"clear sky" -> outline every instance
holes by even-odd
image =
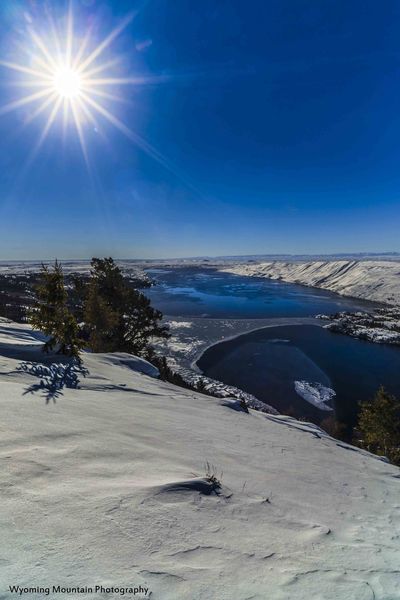
[[[87,55],[134,9],[133,19],[97,57],[91,66],[112,62],[105,71],[110,78],[129,78],[141,81],[101,88],[121,100],[87,93],[118,119],[119,128],[94,109],[96,123],[82,116],[80,125],[87,152],[86,162],[70,110],[64,130],[62,111],[58,111],[41,147],[34,151],[49,119],[52,104],[36,114],[44,99],[1,110],[38,89],[24,84],[37,76],[1,65],[0,74],[0,259],[75,258],[103,255],[126,258],[267,253],[319,253],[400,250],[400,3],[396,0],[203,0],[196,2],[189,0],[74,0],[73,10],[76,51],[89,27],[91,34]],[[63,49],[65,45],[67,3],[55,0],[2,0],[0,6],[0,60],[31,68],[36,56],[46,58],[31,36],[34,29],[54,57],[49,16],[54,20]]]

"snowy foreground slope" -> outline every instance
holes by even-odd
[[[395,305],[400,304],[400,261],[370,261],[342,260],[340,261],[285,262],[278,261],[247,264],[241,264],[221,268],[221,270],[242,275],[265,277],[326,289],[344,295]]]
[[[2,464],[0,472],[0,599],[15,598],[7,586],[89,586],[149,588],[145,593],[125,597],[149,597],[162,600],[346,600],[394,600],[400,597],[400,470],[371,455],[331,439],[314,426],[287,417],[240,412],[222,404],[220,400],[169,385],[154,378],[154,368],[126,354],[85,355],[86,377],[78,373],[80,387],[55,389],[45,369],[26,361],[43,361],[36,336],[23,326],[0,321],[0,457]],[[221,490],[217,496],[204,478],[204,464],[207,460],[223,473]],[[121,598],[121,593],[115,592],[51,594],[50,598]],[[77,384],[74,373],[66,369],[68,386]],[[22,597],[45,598],[44,593],[29,593]],[[54,376],[63,371],[61,367],[52,371]]]

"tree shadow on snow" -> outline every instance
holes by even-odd
[[[17,370],[39,378],[40,382],[30,385],[22,395],[38,393],[44,395],[47,405],[52,399],[54,404],[57,398],[63,395],[63,388],[79,388],[80,376],[86,377],[89,373],[87,369],[83,367],[81,363],[75,360],[62,363],[52,363],[48,366],[40,363],[24,362],[17,367]]]

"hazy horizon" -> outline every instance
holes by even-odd
[[[217,255],[170,256],[163,257],[159,256],[151,257],[147,256],[139,257],[113,256],[114,260],[119,261],[131,261],[135,262],[195,260],[221,260],[269,258],[278,260],[283,259],[301,259],[336,258],[340,259],[353,258],[381,258],[383,259],[392,257],[396,258],[400,257],[400,252],[393,251],[381,252],[367,252],[362,252],[319,253],[315,254],[261,253],[245,254]],[[96,255],[92,255],[85,257],[61,257],[57,256],[53,257],[27,258],[4,259],[0,257],[0,264],[6,264],[16,262],[29,263],[52,262],[56,260],[63,262],[85,262],[89,261],[95,256],[109,256],[101,253]]]

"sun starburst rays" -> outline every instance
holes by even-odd
[[[120,132],[134,144],[198,195],[202,195],[193,183],[183,176],[179,169],[152,144],[125,124],[111,109],[115,103],[131,104],[130,99],[119,93],[119,87],[128,85],[134,87],[164,84],[175,80],[179,82],[194,78],[192,73],[175,76],[171,74],[120,76],[121,57],[117,55],[113,57],[106,51],[132,20],[136,13],[131,13],[121,22],[97,45],[93,45],[93,22],[80,37],[75,35],[72,9],[67,12],[63,36],[59,32],[51,15],[47,13],[48,23],[46,36],[41,36],[30,24],[27,38],[19,49],[26,59],[19,63],[14,60],[0,60],[0,65],[14,73],[15,77],[8,83],[17,90],[25,90],[24,94],[0,107],[0,117],[15,110],[24,109],[22,121],[24,127],[41,117],[45,120],[38,139],[31,150],[23,173],[33,163],[55,123],[60,122],[64,142],[70,125],[79,142],[88,171],[94,174],[89,161],[88,143],[85,138],[91,129],[107,143],[106,133],[101,125],[106,123]]]
[[[65,135],[70,115],[71,115],[85,160],[88,164],[88,155],[85,137],[84,124],[89,123],[97,129],[97,122],[93,113],[100,115],[126,134],[131,131],[117,119],[101,101],[94,101],[94,97],[110,102],[125,102],[124,97],[107,90],[122,85],[132,85],[132,78],[109,75],[108,71],[117,65],[120,60],[118,57],[101,61],[102,56],[106,50],[131,21],[134,15],[130,14],[97,45],[91,48],[91,31],[89,27],[79,44],[74,35],[74,21],[72,11],[69,9],[66,21],[66,31],[64,36],[60,36],[56,29],[54,21],[50,17],[49,40],[42,37],[32,28],[28,29],[32,48],[25,48],[29,57],[28,65],[10,61],[0,61],[0,65],[25,77],[11,83],[19,88],[25,88],[27,93],[0,107],[0,115],[25,107],[33,106],[33,110],[24,119],[25,124],[31,123],[47,110],[48,115],[37,143],[31,155],[35,156],[48,135],[51,128],[60,114]]]

